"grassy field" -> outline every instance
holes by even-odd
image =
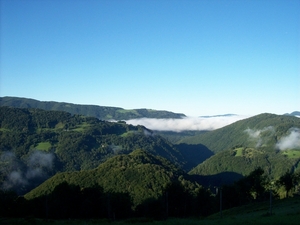
[[[298,150],[286,150],[288,151],[283,151],[282,155],[283,154],[285,155],[289,158],[300,158],[300,151]]]
[[[268,202],[251,204],[246,206],[234,208],[229,210],[222,211],[222,219],[220,213],[216,214],[204,219],[195,218],[183,219],[172,218],[162,221],[152,221],[148,219],[138,218],[130,219],[121,221],[101,220],[46,220],[30,218],[18,219],[10,219],[0,218],[0,224],[18,224],[22,225],[37,224],[35,225],[49,224],[64,225],[62,224],[87,225],[93,225],[97,224],[106,225],[120,225],[133,224],[156,225],[197,225],[201,224],[210,225],[253,225],[251,224],[260,225],[298,225],[300,220],[300,197],[292,198],[274,201],[272,205],[272,214],[269,213],[270,206]]]
[[[70,130],[73,130],[71,131],[83,132],[84,131],[91,126],[91,125],[86,122],[84,122],[82,123],[75,128]]]
[[[1,128],[0,127],[0,131],[3,132],[9,132],[10,130],[11,129]]]
[[[130,109],[120,109],[115,112],[122,114],[126,114],[128,113],[135,114],[137,116],[139,116],[139,114],[136,110],[132,109],[134,110]]]
[[[236,155],[234,155],[238,157],[239,156],[243,156],[243,152],[244,148],[242,147],[238,148],[236,148],[235,151],[236,151]]]
[[[270,214],[270,203],[268,202],[252,204],[241,207],[234,208],[226,211],[222,212],[223,218],[220,218],[220,213],[215,215],[210,216],[208,219],[219,220],[219,224],[245,224],[243,225],[250,224],[270,224],[274,225],[285,224],[299,224],[300,218],[300,197],[291,198],[273,201],[272,208],[272,214]]]
[[[60,122],[55,126],[55,129],[63,129],[65,125],[64,123]]]
[[[51,143],[49,142],[42,142],[38,143],[38,144],[35,148],[35,149],[45,151],[49,151],[51,147]]]
[[[126,137],[134,134],[135,133],[137,132],[135,131],[129,131],[127,132],[126,132],[120,135],[122,137]]]

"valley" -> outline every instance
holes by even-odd
[[[127,117],[118,117],[115,108],[96,109],[92,114],[89,108],[78,114],[74,112],[82,107],[64,103],[64,107],[73,108],[71,112],[65,111],[63,107],[57,103],[42,103],[26,99],[1,98],[0,104],[0,175],[1,190],[0,197],[14,205],[8,209],[6,204],[1,204],[3,215],[16,215],[11,210],[21,206],[21,217],[26,215],[23,206],[28,207],[29,213],[37,217],[46,217],[45,211],[39,211],[32,205],[41,206],[47,197],[49,204],[49,217],[63,219],[69,213],[71,217],[86,218],[91,217],[114,218],[112,211],[121,219],[132,217],[146,217],[160,220],[169,217],[188,217],[195,216],[206,217],[218,211],[218,194],[215,187],[224,187],[223,194],[229,196],[235,193],[248,197],[235,202],[226,202],[224,198],[224,209],[246,205],[255,202],[263,202],[268,200],[268,193],[271,183],[276,199],[294,196],[298,192],[300,153],[299,138],[300,118],[289,115],[277,115],[266,113],[244,119],[213,131],[199,131],[167,132],[151,130],[144,126],[132,126],[121,119],[143,116],[149,113],[156,118],[177,118],[178,114],[148,110],[127,111],[122,109],[116,109]],[[77,202],[74,206],[74,211],[63,214],[57,214],[58,205],[62,191],[69,191],[76,196]],[[94,201],[82,203],[89,192],[99,195],[98,201],[103,209],[100,214],[89,214],[76,206],[87,203],[87,208],[93,207]],[[101,118],[92,116],[102,114],[101,110],[112,111]],[[66,196],[64,205],[69,206],[73,200]],[[114,122],[105,120],[105,118],[120,118]],[[118,208],[118,201],[124,201],[124,207]],[[36,106],[41,106],[50,108],[46,110]],[[292,182],[292,188],[288,187],[288,182]],[[16,196],[25,196],[20,199]],[[53,110],[56,106],[58,110]]]

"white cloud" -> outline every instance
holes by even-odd
[[[233,116],[220,116],[204,118],[205,117],[186,117],[179,119],[166,119],[144,118],[127,120],[126,123],[134,125],[142,125],[152,130],[167,131],[174,131],[179,132],[187,130],[214,130],[228,125],[235,122],[249,117],[250,116],[231,115]]]
[[[249,136],[251,140],[256,142],[256,147],[260,147],[265,143],[266,143],[271,136],[270,135],[274,134],[275,130],[271,125],[260,130],[258,130],[247,128],[245,131]],[[263,138],[261,134],[267,132],[269,133],[269,135]]]
[[[249,128],[244,131],[248,134],[250,138],[255,138],[253,139],[259,138],[261,131],[259,130],[254,130]]]
[[[298,128],[292,128],[289,135],[282,138],[277,142],[276,147],[276,148],[280,150],[295,149],[300,149],[300,129]]]

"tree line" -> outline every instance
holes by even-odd
[[[287,172],[283,175],[272,185],[268,181],[261,168],[257,168],[248,175],[239,180],[233,184],[220,187],[213,187],[209,190],[202,187],[192,191],[188,189],[181,183],[177,181],[170,182],[165,186],[161,196],[157,198],[148,199],[134,207],[132,200],[129,194],[125,192],[105,192],[101,186],[97,185],[86,188],[82,188],[78,185],[74,185],[64,182],[56,186],[52,193],[29,200],[10,191],[0,191],[0,216],[5,217],[32,217],[48,219],[92,219],[107,218],[112,220],[139,217],[149,218],[159,220],[166,219],[169,217],[178,217],[182,218],[191,217],[204,217],[217,212],[221,209],[226,209],[247,204],[254,202],[268,201],[272,190],[273,198],[279,198],[277,191],[281,186],[286,192],[286,197],[292,196],[293,190],[299,181],[299,173],[295,173]]]

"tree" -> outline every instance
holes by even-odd
[[[212,193],[208,190],[202,187],[198,189],[196,193],[196,209],[197,211],[195,212],[197,216],[199,215],[204,217],[216,212],[217,208],[216,207],[216,200],[212,195]]]
[[[284,187],[286,192],[286,198],[288,197],[289,193],[297,183],[299,179],[299,174],[295,174],[291,172],[287,172],[279,178],[278,183]]]
[[[265,187],[266,183],[266,177],[263,175],[264,173],[263,169],[259,167],[253,171],[247,176],[241,179],[235,183],[235,188],[236,186],[237,193],[240,199],[241,204],[245,203],[249,201],[256,200],[256,201],[263,200],[266,195],[266,191]]]
[[[75,185],[71,185],[66,182],[64,182],[56,186],[49,199],[50,210],[49,211],[51,216],[58,219],[74,218],[78,217],[79,213],[79,207],[81,203],[80,194],[80,187]]]
[[[175,217],[184,217],[186,216],[190,206],[191,198],[190,194],[179,181],[176,181],[169,183],[165,189],[166,209],[166,214],[168,218],[168,216]]]

